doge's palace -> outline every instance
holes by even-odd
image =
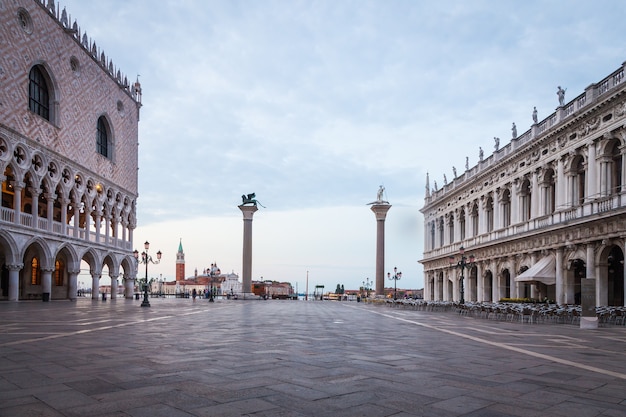
[[[59,9],[53,0],[12,0],[2,4],[0,11],[0,164],[2,175],[2,201],[0,209],[0,259],[1,271],[0,300],[53,299],[76,299],[77,279],[82,261],[87,262],[92,279],[93,298],[97,298],[100,276],[107,271],[114,289],[123,279],[127,298],[131,298],[136,272],[136,262],[131,251],[135,226],[138,176],[138,125],[141,102],[141,85],[131,82],[67,12]]]

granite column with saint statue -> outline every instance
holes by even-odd
[[[375,286],[376,296],[384,296],[384,285],[385,275],[384,271],[385,267],[385,222],[387,213],[391,206],[387,201],[383,200],[384,187],[381,185],[378,191],[376,202],[368,203],[371,205],[371,209],[375,214],[377,225],[376,256]]]

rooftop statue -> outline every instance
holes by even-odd
[[[538,120],[538,113],[536,107],[534,107],[532,114],[533,123],[536,124],[537,124]]]
[[[383,195],[385,191],[385,187],[382,185],[380,185],[378,190],[377,193],[377,197],[376,201],[368,204],[389,204],[388,202],[383,199],[384,198]]]
[[[251,205],[257,206],[257,204],[264,208],[266,207],[261,204],[261,203],[257,201],[255,197],[256,197],[255,193],[251,193],[246,195],[242,195],[242,205],[246,205],[250,204]]]
[[[564,105],[564,101],[566,89],[564,90],[560,87],[562,86],[558,86],[557,93],[558,98],[559,102],[559,106],[561,107]]]

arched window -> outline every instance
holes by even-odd
[[[619,142],[615,140],[612,150],[611,154],[612,158],[611,179],[611,187],[610,194],[614,195],[621,192],[622,184],[622,155],[620,149]]]
[[[545,174],[542,185],[543,199],[543,213],[541,214],[548,215],[554,213],[555,209],[555,196],[556,192],[555,187],[554,171],[552,169],[548,169]]]
[[[29,75],[29,108],[31,111],[47,120],[50,120],[50,100],[49,87],[42,71],[39,66],[33,66]]]
[[[41,285],[41,277],[38,259],[35,257],[33,257],[31,263],[31,285]]]
[[[493,231],[494,227],[494,212],[493,199],[490,195],[487,200],[486,207],[486,211],[487,231],[489,232]]]
[[[531,216],[531,210],[532,204],[531,197],[532,199],[531,186],[530,181],[526,178],[523,182],[521,186],[520,193],[520,199],[521,205],[520,212],[522,221],[526,221],[530,220]]]
[[[56,286],[62,286],[63,284],[64,270],[64,264],[62,260],[56,260],[55,264],[54,281]]]
[[[574,187],[572,203],[574,205],[580,205],[584,204],[585,196],[585,179],[586,175],[585,170],[585,162],[582,157],[578,157],[573,166],[574,177],[574,181],[573,185]]]
[[[461,208],[459,216],[460,239],[465,241],[466,235],[466,220],[465,209]]]
[[[472,237],[474,237],[478,235],[479,231],[479,218],[478,203],[474,202],[471,213],[472,231]]]
[[[97,140],[96,144],[97,148],[97,152],[107,158],[110,158],[110,145],[109,147],[110,139],[109,134],[110,130],[107,122],[104,116],[98,117],[97,126]]]
[[[442,247],[444,246],[444,218],[442,217],[440,217],[439,222],[439,228],[438,226],[439,232],[439,246]]]
[[[502,194],[501,200],[502,208],[502,216],[503,214],[502,223],[502,227],[506,227],[510,226],[511,222],[511,202],[510,191],[507,189],[505,189]]]

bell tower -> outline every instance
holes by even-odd
[[[185,279],[185,262],[183,249],[182,244],[182,238],[181,238],[176,256],[176,281],[181,281]]]

